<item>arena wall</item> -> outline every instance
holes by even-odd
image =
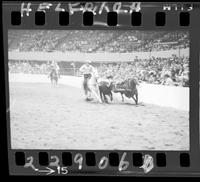
[[[172,107],[180,110],[189,111],[189,88],[185,87],[176,87],[159,85],[149,84],[140,84],[140,86],[138,86],[139,98],[139,102],[142,102],[167,107]],[[50,81],[47,75],[27,74],[21,74],[23,73],[18,74],[10,73],[9,76],[9,81],[11,82],[15,82],[42,83],[46,83],[50,82]],[[62,76],[60,80],[59,79],[59,83],[76,87],[81,89],[82,78],[80,77],[68,76]],[[121,97],[119,94],[115,94],[115,98],[116,96],[121,102]]]
[[[70,52],[64,52],[66,53],[60,52],[28,52],[10,51],[8,52],[8,56],[9,60],[24,60],[45,61],[53,61],[51,60],[58,61],[77,61],[81,62],[86,60],[89,59],[93,61],[94,62],[125,62],[132,61],[137,57],[140,59],[148,59],[151,57],[161,57],[165,58],[170,57],[173,55],[182,56],[189,56],[189,48],[185,49],[170,50],[166,51],[144,52],[122,53],[110,53],[106,52],[102,53],[90,53]]]

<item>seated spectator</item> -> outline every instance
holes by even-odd
[[[171,79],[169,74],[165,74],[164,77],[164,79],[162,83],[164,85],[173,86],[174,84],[173,80]]]

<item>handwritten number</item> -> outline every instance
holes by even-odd
[[[51,161],[49,165],[51,166],[55,166],[58,167],[59,165],[59,160],[58,156],[54,155],[55,156],[51,156],[51,159],[55,159],[56,160],[52,162]]]
[[[68,174],[68,170],[67,167],[63,167],[61,168],[62,170],[62,174],[65,174],[63,175]]]
[[[82,154],[78,153],[77,153],[74,158],[74,162],[79,164],[78,169],[81,170],[82,168],[83,158]]]
[[[108,161],[109,162],[108,158],[104,156],[105,157],[102,157],[100,161],[98,166],[100,170],[101,169],[105,169],[108,165]]]
[[[33,157],[31,156],[27,158],[27,162],[28,161],[24,166],[24,167],[28,167],[27,168],[31,166],[33,163]]]
[[[24,166],[26,168],[27,168],[31,167],[33,170],[38,171],[38,168],[37,170],[33,164],[34,158],[31,156],[27,158],[27,162],[28,161]]]
[[[153,169],[154,168],[153,157],[149,155],[145,155],[143,158],[143,165],[139,168],[143,168],[144,172],[147,173]],[[54,166],[56,166],[58,171],[58,174],[67,174],[68,172],[68,171],[67,167],[60,167],[59,163],[60,161],[58,157],[59,156],[53,155],[55,156],[51,156],[51,160],[53,160],[49,165],[53,167]],[[129,166],[129,161],[125,160],[125,158],[127,154],[128,153],[124,152],[121,158],[118,168],[119,171],[126,171]],[[74,158],[74,162],[78,164],[78,169],[81,170],[83,166],[83,155],[79,153],[77,153]],[[35,171],[39,171],[39,169],[35,168],[35,166],[33,164],[34,159],[33,156],[29,156],[28,158],[27,156],[27,161],[25,165],[23,166],[26,168],[31,168]],[[98,168],[101,170],[105,169],[108,165],[109,161],[108,157],[104,156],[103,156],[100,161],[98,165]]]
[[[124,160],[126,156],[126,151],[125,154],[124,152],[120,161],[118,170],[121,171],[126,170],[128,168],[129,164],[129,162]]]

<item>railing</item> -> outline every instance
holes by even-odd
[[[11,69],[13,68],[9,69],[9,72],[12,73],[17,73],[32,74],[48,74],[51,72],[48,70],[32,69],[28,70],[30,69]],[[60,74],[62,75],[77,76],[81,76],[81,74],[78,68],[76,69],[70,68],[66,68],[64,69],[60,69]]]

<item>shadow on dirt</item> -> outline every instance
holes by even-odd
[[[128,102],[123,102],[125,103],[121,102],[116,102],[102,103],[102,104],[97,101],[88,101],[87,103],[91,104],[95,104],[96,106],[96,104],[105,105],[128,105],[136,107],[147,106],[143,103],[138,103],[137,105],[133,102],[134,103]]]

